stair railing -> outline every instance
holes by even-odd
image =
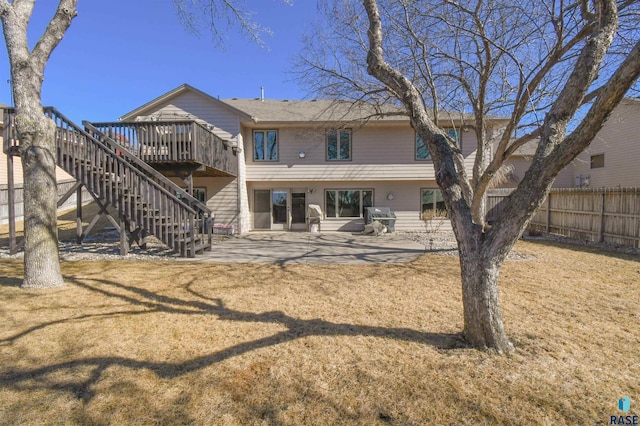
[[[207,248],[211,250],[212,241],[213,219],[212,211],[207,206],[169,179],[130,152],[130,147],[120,142],[114,137],[108,136],[88,121],[83,121],[86,131],[95,138],[100,141],[114,151],[119,156],[153,180],[168,191],[175,193],[181,200],[196,212],[196,226],[202,234],[206,234]]]
[[[166,183],[160,184],[118,152],[98,139],[86,132],[54,108],[46,107],[44,113],[56,123],[56,140],[57,164],[83,184],[98,197],[114,206],[123,217],[148,231],[183,256],[194,256],[197,242],[211,245],[211,232],[208,218],[199,219],[201,212],[198,212],[167,187]],[[4,129],[6,151],[16,149],[19,144],[14,125]],[[5,124],[13,122],[14,109],[5,109]]]

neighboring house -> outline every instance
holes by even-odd
[[[640,98],[625,98],[614,110],[610,117],[601,130],[586,150],[579,154],[577,158],[560,172],[553,185],[556,188],[589,187],[597,188],[604,187],[640,187],[640,168],[637,164],[640,160]],[[518,150],[508,161],[514,168],[512,181],[504,186],[513,187],[523,178],[537,147],[535,142],[527,144]]]
[[[524,176],[530,165],[533,157],[537,148],[537,142],[529,142],[515,151],[513,155],[505,162],[513,167],[513,169],[509,181],[501,184],[500,187],[511,188],[515,188]],[[574,175],[573,164],[570,165],[561,170],[555,180],[553,186],[555,188],[567,188],[574,187],[575,182]]]
[[[126,122],[197,120],[238,149],[238,177],[207,176],[203,173],[193,173],[194,194],[204,200],[216,215],[216,224],[234,225],[236,233],[254,230],[304,230],[308,204],[319,204],[324,215],[321,230],[359,231],[363,229],[363,209],[368,206],[389,206],[396,214],[395,230],[423,230],[422,211],[445,208],[435,181],[434,169],[427,150],[410,125],[407,117],[397,114],[398,110],[388,110],[393,114],[361,120],[376,113],[371,106],[325,101],[296,101],[261,99],[232,99],[220,100],[185,84],[124,115],[120,120]],[[449,116],[440,118],[452,124],[449,133],[460,144],[470,174],[476,148],[475,135],[464,128],[462,119],[470,117]],[[176,182],[187,188],[187,182],[175,177]],[[497,128],[501,123],[495,119],[492,123]]]
[[[0,152],[0,185],[8,185],[8,159],[3,148]],[[13,166],[14,174],[13,172],[14,184],[22,187],[23,179],[22,163],[19,157],[13,157]],[[72,177],[59,167],[56,167],[56,176],[57,182],[63,182],[75,179]],[[3,135],[3,122],[4,118],[2,112],[3,108],[10,108],[6,105],[0,102],[0,142],[4,148]]]
[[[577,157],[571,165],[574,178],[574,185],[586,187],[640,187],[640,115],[640,98],[625,98],[614,110],[607,122],[587,149]]]

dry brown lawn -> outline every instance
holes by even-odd
[[[640,264],[638,258],[548,243],[520,242],[516,250],[535,256],[535,260],[506,262],[501,275],[502,304],[507,330],[517,346],[517,354],[507,357],[465,348],[458,334],[462,326],[458,259],[428,254],[408,265],[330,265],[324,266],[234,265],[174,262],[63,262],[67,287],[50,291],[20,290],[21,261],[2,261],[0,274],[0,424],[323,424],[510,424],[609,424],[609,416],[618,414],[616,399],[626,395],[632,399],[632,412],[637,414],[640,401]]]

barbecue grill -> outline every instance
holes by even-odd
[[[396,214],[388,207],[365,207],[365,225],[369,224],[375,220],[376,220],[383,224],[387,227],[388,232],[394,232],[395,228]]]

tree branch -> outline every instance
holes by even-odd
[[[438,128],[428,114],[422,97],[413,84],[401,73],[392,67],[385,61],[382,47],[383,43],[382,25],[376,0],[364,0],[363,3],[369,19],[369,51],[367,56],[368,72],[383,83],[399,96],[399,100],[406,106],[412,124],[427,146],[432,157],[438,185],[443,189],[443,196],[451,214],[452,223],[454,227],[460,226],[464,223],[471,223],[471,214],[469,207],[473,193],[466,177],[466,170],[457,170],[453,151],[447,138],[442,130]],[[460,174],[465,178],[460,180]]]
[[[44,72],[44,68],[51,54],[55,48],[60,42],[70,25],[72,20],[77,14],[76,5],[78,0],[61,0],[55,13],[42,36],[36,44],[31,54],[33,60],[37,65],[38,69]]]
[[[566,126],[582,103],[588,89],[595,78],[598,70],[612,42],[617,29],[617,10],[615,0],[596,0],[598,20],[597,29],[582,49],[579,57],[565,85],[547,115],[541,129],[541,140],[532,163],[524,178],[516,189],[506,200],[506,204],[497,221],[502,226],[492,228],[487,232],[486,240],[494,255],[505,255],[515,241],[508,233],[500,232],[500,228],[513,229],[522,229],[521,225],[526,224],[543,200],[559,171],[577,156],[590,142],[596,133],[582,133],[583,138],[578,142],[563,143]],[[618,97],[618,102],[637,78],[637,74],[628,75],[630,70],[640,72],[640,56],[630,54],[622,65],[614,74],[617,81],[611,89],[615,96],[595,102],[591,109],[592,114],[587,114],[581,125],[589,126],[584,121],[596,118],[601,120],[591,126],[591,131],[601,127],[605,119],[617,104],[613,101]]]

